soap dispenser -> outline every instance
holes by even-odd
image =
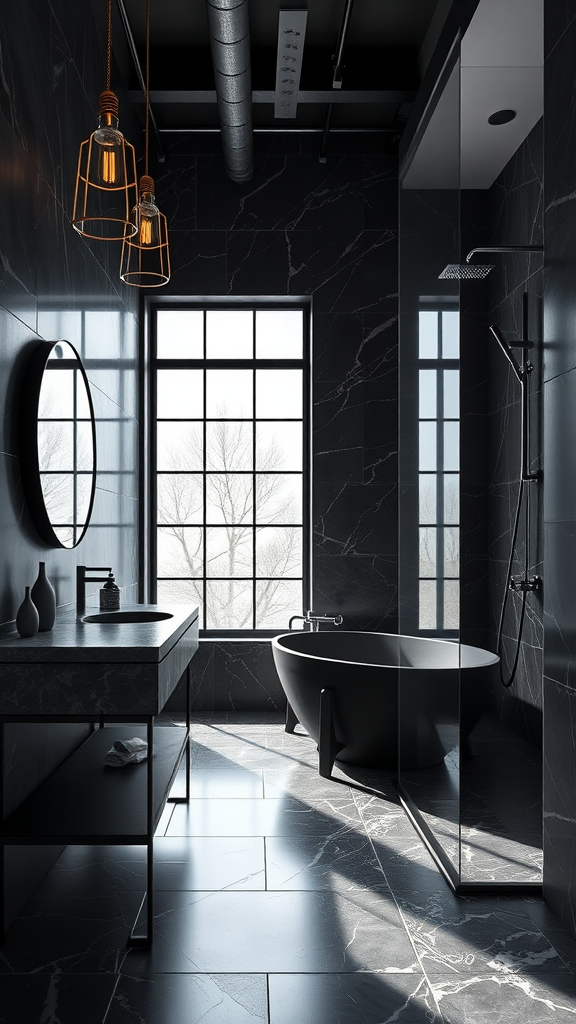
[[[104,587],[100,589],[100,611],[115,611],[120,609],[120,591],[115,582],[115,578],[112,572],[110,572]]]

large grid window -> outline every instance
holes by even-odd
[[[434,309],[419,311],[419,469],[418,477],[419,511],[419,626],[420,631],[450,632],[459,628],[459,327],[458,312]]]
[[[153,560],[158,602],[200,602],[203,630],[221,632],[287,629],[289,616],[301,613],[307,594],[308,539],[306,530],[308,499],[307,473],[308,345],[304,307],[223,308],[155,308],[154,459],[155,463]]]

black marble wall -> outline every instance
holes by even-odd
[[[574,585],[574,565],[576,561],[576,209],[576,127],[573,102],[576,78],[573,56],[576,45],[576,11],[572,0],[545,0],[545,219],[546,263],[544,293],[544,423],[545,437],[544,536],[545,542],[544,647],[544,895],[565,926],[576,934],[576,662],[576,591]]]
[[[463,575],[462,598],[463,640],[495,651],[503,598],[506,591],[508,562],[512,543],[521,469],[521,389],[514,372],[487,327],[494,322],[512,345],[522,338],[523,292],[528,293],[528,330],[534,347],[529,356],[534,368],[530,375],[530,473],[542,471],[543,420],[542,403],[542,254],[476,254],[474,262],[495,264],[486,280],[462,283],[462,525]],[[478,245],[543,245],[543,124],[540,120],[487,193],[462,192],[463,253]],[[542,743],[542,660],[543,646],[542,591],[527,596],[516,675],[509,689],[496,680],[487,707],[497,718],[539,747]],[[524,576],[528,553],[528,578],[543,574],[542,528],[543,480],[526,484],[512,570],[514,577]],[[508,591],[502,650],[504,676],[508,680],[517,654],[522,602],[522,595]],[[526,507],[529,502],[530,538],[526,552]]]
[[[383,152],[381,140],[372,141],[373,151],[334,135],[326,164],[318,162],[318,137],[255,136],[255,175],[250,183],[235,185],[226,176],[218,138],[198,143],[192,152],[180,143],[169,149],[166,171],[157,173],[157,200],[169,219],[173,275],[166,292],[181,296],[312,296],[313,306],[313,607],[321,612],[343,614],[345,629],[397,630],[397,160]],[[196,706],[207,710],[214,707],[270,708],[270,691],[263,685],[270,676],[269,643],[247,646],[244,683],[228,671],[228,647],[216,645],[194,665],[203,681],[205,659],[214,682],[197,683]]]
[[[69,225],[79,144],[95,128],[98,95],[104,84],[104,54],[90,4],[59,0],[49,3],[13,0],[3,4],[0,19],[0,500],[0,624],[13,620],[25,589],[37,576],[39,559],[45,561],[61,607],[74,601],[75,564],[112,564],[126,598],[136,599],[138,575],[137,374],[137,295],[118,281],[119,249],[83,240]],[[36,535],[23,500],[16,421],[22,370],[37,341],[66,338],[81,352],[87,369],[97,419],[98,479],[92,523],[82,544],[74,551],[47,549]],[[5,758],[7,811],[12,808],[69,753],[85,732],[83,725],[23,725],[7,728]],[[54,850],[9,849],[6,891],[10,917],[44,871]],[[131,119],[125,118],[123,126],[128,135]]]

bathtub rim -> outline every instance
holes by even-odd
[[[496,666],[500,660],[499,656],[483,648],[446,639],[429,637],[421,637],[410,634],[393,634],[374,631],[350,630],[337,631],[340,636],[346,633],[360,636],[369,635],[399,639],[420,640],[436,644],[451,644],[477,652],[481,652],[488,659],[472,665],[440,666],[425,666],[403,665],[362,661],[352,661],[340,658],[331,658],[296,650],[282,645],[280,641],[286,636],[310,635],[310,631],[298,630],[292,630],[279,635],[271,639],[272,647],[288,654],[292,654],[302,658],[336,664],[406,671],[426,671],[430,672],[472,670]],[[322,635],[326,635],[335,631],[324,631]]]

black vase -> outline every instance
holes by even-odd
[[[45,562],[40,562],[38,577],[31,590],[31,598],[38,611],[39,619],[39,631],[48,631],[52,629],[56,615],[56,601],[55,592],[51,584],[46,575],[45,566]]]
[[[16,615],[16,626],[19,634],[23,638],[35,636],[38,631],[39,625],[39,615],[36,607],[31,599],[30,592],[30,587],[25,587],[25,597]]]

